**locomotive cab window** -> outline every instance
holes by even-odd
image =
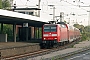
[[[57,28],[56,30],[56,25],[45,25],[44,28],[44,32],[56,32]]]

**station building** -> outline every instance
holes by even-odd
[[[41,40],[42,34],[42,29],[41,28],[43,25],[44,24],[48,23],[48,20],[46,19],[40,18],[42,17],[37,17],[38,15],[38,11],[41,9],[35,8],[16,8],[16,9],[8,11],[9,10],[4,10],[0,9],[0,17],[1,31],[0,30],[1,33],[0,42],[7,42],[10,40],[7,40],[7,38],[5,34],[4,35],[2,38],[2,34],[4,27],[3,29],[3,24],[11,24],[13,29],[13,32],[11,32],[13,35],[12,40],[13,42],[24,41],[29,41],[34,40],[32,41],[37,40]],[[4,38],[5,36],[5,40]]]

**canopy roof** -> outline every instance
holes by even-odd
[[[30,27],[31,26],[40,26],[40,28],[43,24],[48,23],[49,20],[46,20],[39,17],[29,15],[16,12],[5,10],[0,9],[0,23],[11,24],[15,24],[22,25],[24,23],[28,23]]]

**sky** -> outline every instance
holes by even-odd
[[[48,6],[49,5],[54,5],[55,7],[55,16],[59,16],[60,14],[60,12],[64,12],[64,20],[68,22],[70,22],[71,25],[75,23],[83,24],[84,26],[88,25],[89,16],[89,12],[86,12],[90,10],[90,7],[86,7],[84,6],[89,6],[90,2],[90,0],[41,0],[40,5],[41,10],[40,13],[40,17],[43,18],[50,20],[54,19],[53,18],[53,17],[54,16],[49,14],[53,14],[53,10],[52,7]],[[14,3],[17,3],[15,4],[19,7],[38,7],[36,5],[38,4],[38,0],[27,0],[29,1],[25,0],[14,0],[13,4]],[[70,15],[74,13],[76,15],[72,16],[74,15]],[[81,7],[79,7],[80,4]],[[59,19],[59,18],[60,17],[56,18]],[[68,13],[68,17],[67,15]]]

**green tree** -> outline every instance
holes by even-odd
[[[75,24],[74,23],[74,27],[75,27],[79,29],[85,27],[83,25]]]
[[[13,35],[12,36],[13,32],[13,28],[12,25],[7,24],[3,24],[3,34],[7,34],[8,38],[8,40],[11,40]],[[0,0],[0,8],[4,9],[8,9],[8,7],[11,7],[11,2],[10,4],[11,0]],[[0,24],[0,28],[1,30],[1,25]],[[13,1],[14,0],[12,0],[12,1]],[[1,31],[0,32],[1,34]]]
[[[2,0],[0,0],[0,10],[2,7]]]
[[[10,9],[11,5],[10,0],[2,0],[2,8],[5,9]]]
[[[78,28],[80,31],[82,35],[82,40],[89,40],[90,38],[90,26],[88,26],[84,27],[83,25],[75,24],[74,23],[74,27]]]
[[[75,27],[79,29],[81,33],[84,31],[84,26],[83,25],[75,24],[74,23],[74,27]]]
[[[11,41],[13,37],[13,26],[9,24],[4,24],[3,27],[3,34],[7,34],[8,38],[7,37],[8,41]],[[1,29],[1,25],[0,28]],[[0,32],[1,34],[1,31]]]

